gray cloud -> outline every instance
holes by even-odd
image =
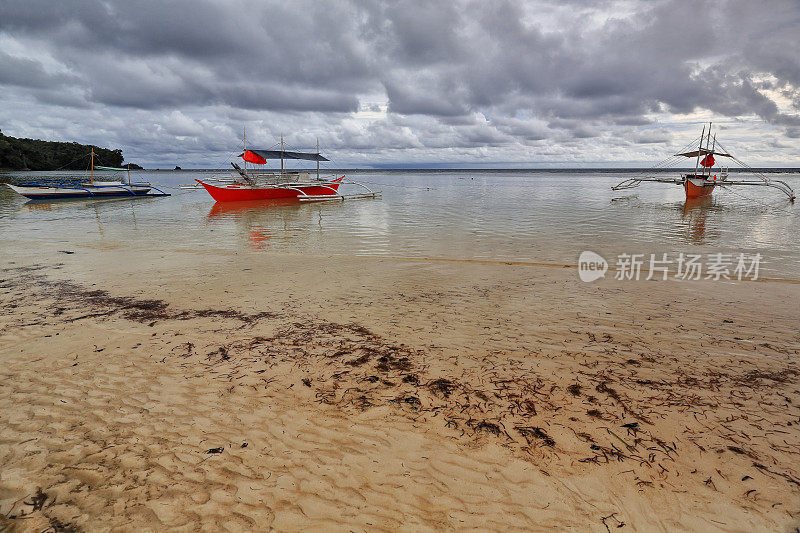
[[[6,85],[33,88],[41,88],[46,87],[63,80],[63,76],[56,76],[48,74],[40,63],[32,59],[26,58],[14,57],[0,51],[0,85]]]
[[[800,108],[800,6],[795,0],[778,0],[762,5],[745,0],[628,2],[471,0],[453,2],[346,0],[334,3],[197,0],[74,1],[6,0],[0,6],[0,89],[9,105],[0,106],[0,125],[7,134],[71,137],[77,140],[119,144],[129,154],[154,161],[193,156],[201,165],[210,165],[236,143],[242,123],[258,129],[266,143],[269,135],[289,134],[294,142],[307,143],[319,136],[323,143],[354,162],[365,162],[358,152],[368,153],[373,160],[484,158],[487,147],[506,160],[570,157],[661,157],[664,147],[704,120],[735,121],[756,140],[760,131],[783,138],[775,147],[796,155]],[[123,117],[118,129],[102,122],[107,116]],[[549,139],[565,149],[544,147]]]
[[[670,141],[672,137],[669,131],[663,128],[658,128],[660,129],[647,130],[635,133],[633,137],[634,142],[640,144],[656,144],[666,143]]]

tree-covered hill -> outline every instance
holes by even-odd
[[[86,170],[89,166],[89,154],[93,148],[95,155],[95,164],[116,167],[121,167],[124,159],[120,149],[112,150],[89,145],[84,145],[74,142],[60,142],[5,136],[0,131],[0,169],[11,170]]]

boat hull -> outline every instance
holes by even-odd
[[[692,178],[686,177],[684,183],[684,187],[687,199],[700,198],[711,195],[715,187],[715,183],[709,183],[703,179]]]
[[[268,187],[260,188],[235,184],[219,187],[197,180],[217,202],[228,202],[290,198],[296,198],[300,196],[330,196],[336,194],[344,176],[319,185],[305,185],[297,184],[290,187]]]
[[[148,186],[107,186],[97,187],[89,185],[85,186],[66,187],[50,186],[28,186],[5,184],[10,188],[20,195],[32,200],[74,199],[79,198],[95,198],[126,197],[146,195],[152,188]]]

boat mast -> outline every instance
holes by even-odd
[[[319,178],[319,165],[320,167],[319,157],[320,153],[319,152],[319,140],[317,136],[316,143],[316,149],[317,147],[316,153],[317,157],[316,162],[316,176],[318,180]]]
[[[713,137],[712,150],[712,158],[713,156],[713,152],[715,151],[716,143],[716,135],[715,133]],[[710,165],[709,170],[709,177],[710,177],[712,169]]]
[[[246,155],[246,126],[244,126],[243,129],[243,149],[245,153],[244,155]],[[244,156],[243,159],[244,170],[246,173],[247,167],[246,165],[247,161],[245,157]]]
[[[700,154],[702,150],[702,145],[703,139],[705,136],[705,126],[704,124],[703,128],[698,149],[698,154],[696,160],[696,166],[694,174],[696,175],[699,167],[700,155]]]
[[[710,143],[712,124],[713,123],[709,122],[709,128],[706,141],[706,150],[708,153],[708,150]],[[710,167],[705,167],[704,165],[704,175],[707,171],[708,176],[710,176],[711,172],[711,171]],[[707,157],[710,154],[706,154]]]
[[[92,147],[90,157],[90,182],[93,186],[93,168],[94,152]]]
[[[284,170],[284,145],[283,136],[281,133],[281,177],[283,180]]]

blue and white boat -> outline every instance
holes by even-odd
[[[138,197],[145,196],[170,196],[164,192],[148,183],[131,183],[130,178],[130,169],[98,166],[94,167],[94,153],[92,150],[91,155],[90,178],[89,182],[61,180],[40,180],[13,185],[9,183],[4,184],[17,193],[32,200],[44,200],[80,198]],[[94,169],[102,171],[115,171],[128,172],[128,184],[119,181],[94,181]]]

